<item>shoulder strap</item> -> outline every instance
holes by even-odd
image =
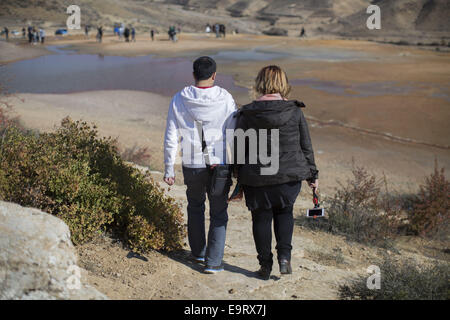
[[[204,137],[204,133],[202,123],[201,121],[195,120],[195,124],[198,134],[202,141],[202,151],[205,162],[208,165],[210,165],[210,159],[206,143]]]

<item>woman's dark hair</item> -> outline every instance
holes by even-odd
[[[203,56],[195,60],[193,64],[193,71],[195,79],[198,81],[209,79],[216,71],[216,62],[211,58],[207,56]]]

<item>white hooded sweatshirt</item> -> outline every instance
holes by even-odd
[[[198,88],[194,86],[188,86],[174,96],[171,102],[168,113],[165,135],[164,147],[165,165],[165,177],[175,177],[174,168],[179,140],[181,138],[182,163],[184,167],[194,168],[206,168],[204,156],[202,150],[202,139],[196,126],[196,122],[202,126],[210,164],[222,164],[226,163],[227,155],[227,145],[233,141],[226,142],[226,129],[235,129],[235,117],[236,105],[232,96],[224,89],[217,86],[209,88]]]

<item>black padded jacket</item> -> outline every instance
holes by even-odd
[[[275,174],[265,175],[261,175],[261,168],[271,166],[271,164],[262,164],[259,150],[260,136],[257,134],[257,162],[253,164],[249,163],[249,138],[246,139],[245,148],[245,160],[243,164],[241,159],[241,164],[237,163],[237,157],[235,157],[235,161],[238,172],[238,180],[242,185],[257,186],[265,186],[285,183],[288,182],[305,180],[312,181],[318,178],[318,171],[315,164],[313,149],[307,123],[301,108],[305,108],[304,102],[294,101],[275,100],[271,101],[255,101],[242,107],[237,113],[236,129],[241,129],[245,131],[249,129],[254,129],[258,132],[259,129],[267,129],[267,146],[268,154],[271,155],[271,129],[279,129],[279,169]],[[235,156],[237,153],[237,144],[235,139]]]

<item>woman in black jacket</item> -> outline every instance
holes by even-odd
[[[291,246],[294,222],[293,215],[293,205],[300,191],[302,180],[306,180],[311,188],[318,188],[318,171],[315,164],[313,150],[307,124],[301,108],[306,106],[301,102],[287,99],[290,89],[286,75],[278,66],[267,66],[260,71],[256,79],[255,92],[261,97],[251,103],[242,107],[238,112],[236,129],[241,129],[245,132],[252,129],[256,131],[257,142],[246,139],[244,157],[237,161],[238,181],[241,185],[245,195],[246,205],[252,214],[253,228],[253,235],[260,265],[259,275],[264,279],[269,279],[273,264],[271,248],[272,236],[272,220],[274,220],[274,230],[277,243],[276,247],[281,274],[291,274],[292,270],[290,265],[292,245]],[[278,150],[278,171],[267,174],[260,170],[274,165],[261,158],[261,154],[265,158],[266,154],[260,150],[260,138],[267,131],[267,145],[268,155]],[[272,130],[278,130],[278,149],[270,137],[276,138],[276,133]],[[254,161],[254,153],[250,155],[251,148],[250,143],[254,144],[252,149],[257,151],[257,162]],[[235,151],[239,159],[239,150]]]

